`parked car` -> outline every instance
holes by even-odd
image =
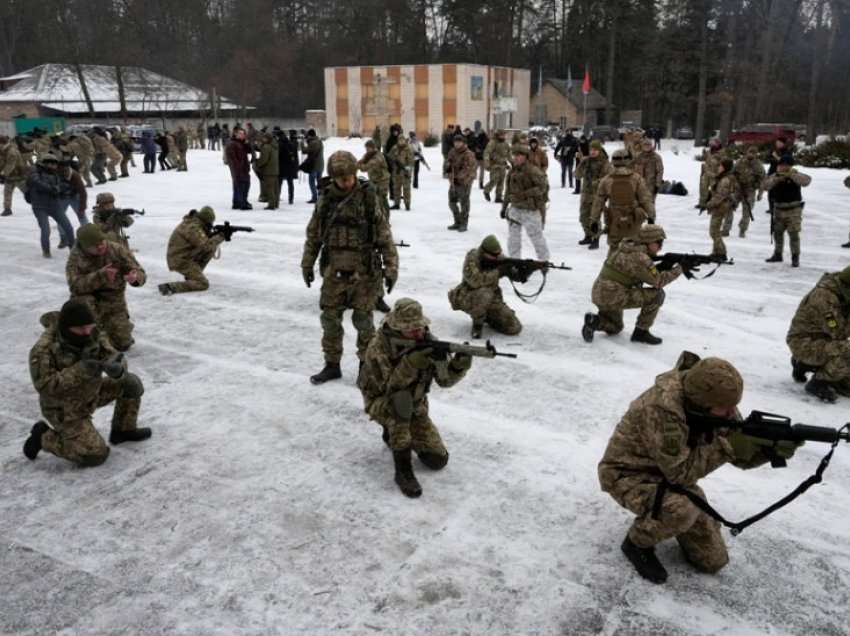
[[[694,139],[694,132],[692,128],[688,126],[683,126],[676,129],[674,136],[677,139],[682,139],[687,140]]]
[[[600,126],[594,126],[591,130],[591,139],[597,139],[601,141],[614,141],[619,139],[619,133],[617,129],[611,126],[602,125]]]
[[[755,144],[760,145],[773,143],[777,138],[782,137],[786,138],[789,144],[793,144],[797,134],[793,125],[789,124],[766,124],[762,123],[745,126],[730,133],[729,138],[729,143]]]

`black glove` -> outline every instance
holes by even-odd
[[[122,353],[118,353],[102,363],[101,366],[104,373],[112,379],[119,379],[125,374],[125,368],[123,363],[124,357]]]
[[[396,282],[396,278],[385,274],[384,278],[386,291],[387,294],[390,294]]]
[[[592,234],[598,234],[600,229],[599,222],[595,222],[591,224],[590,229]]]
[[[315,279],[314,273],[312,268],[302,268],[303,279],[307,287],[310,288],[312,283]]]

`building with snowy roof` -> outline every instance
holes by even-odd
[[[0,120],[21,116],[32,117],[60,116],[65,117],[142,117],[153,116],[190,117],[215,111],[223,112],[239,110],[241,106],[219,96],[212,96],[207,92],[187,84],[141,67],[95,65],[45,64],[0,79]]]

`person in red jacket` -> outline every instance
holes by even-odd
[[[233,136],[225,149],[225,161],[230,169],[233,187],[232,209],[247,210],[253,209],[248,200],[248,195],[250,188],[250,170],[249,149],[245,139],[246,135],[244,129],[235,128]]]

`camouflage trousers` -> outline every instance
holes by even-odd
[[[598,233],[596,236],[591,230],[591,226],[593,194],[582,189],[580,204],[579,222],[584,232],[585,236],[598,237]]]
[[[11,210],[12,206],[13,195],[15,188],[19,189],[22,193],[26,193],[26,180],[22,179],[7,179],[4,184],[3,189],[3,210]]]
[[[279,208],[280,190],[280,182],[277,175],[271,176],[264,176],[260,178],[260,186],[261,190],[260,199],[267,202],[268,207],[275,209]]]
[[[714,210],[710,215],[709,235],[713,242],[712,255],[720,255],[724,256],[727,254],[725,244],[723,240],[723,226],[727,216],[733,214],[733,210],[729,210],[724,206]]]
[[[700,206],[705,207],[708,200],[711,189],[716,184],[716,179],[705,171],[703,171],[700,176],[699,201]]]
[[[535,250],[537,260],[548,261],[550,257],[550,252],[543,231],[543,221],[541,213],[537,210],[522,209],[511,206],[507,213],[507,219],[509,226],[508,251],[510,258],[521,258],[522,250],[522,231],[525,230]]]
[[[135,325],[130,320],[124,292],[112,294],[107,297],[97,297],[93,295],[86,295],[76,296],[72,299],[80,300],[87,303],[97,318],[98,327],[107,334],[113,347],[119,351],[127,351],[132,345],[134,341],[132,334]]]
[[[668,539],[675,538],[683,550],[689,562],[700,571],[715,573],[724,567],[729,560],[726,546],[721,534],[720,524],[694,506],[688,498],[682,495],[668,492],[664,495],[657,519],[652,514],[656,499],[657,483],[644,483],[623,493],[611,492],[612,497],[622,506],[637,515],[628,533],[632,542],[639,547],[648,548]],[[689,489],[704,498],[706,494],[698,487],[694,486]]]
[[[406,170],[398,170],[393,173],[393,199],[394,205],[399,205],[402,197],[407,208],[411,206],[411,174]]]
[[[502,199],[506,176],[507,172],[504,166],[490,168],[489,173],[489,179],[487,183],[484,187],[484,191],[488,194],[495,188],[496,199],[500,201]]]
[[[141,401],[139,396],[131,397],[124,396],[124,384],[118,380],[104,379],[94,403],[77,404],[72,402],[65,403],[61,409],[45,410],[44,415],[53,428],[45,432],[42,438],[42,448],[54,455],[85,467],[101,465],[107,458],[111,450],[93,425],[92,416],[96,408],[100,408],[114,401],[115,405],[111,426],[113,431],[128,431],[135,430]]]
[[[467,185],[460,185],[452,184],[449,189],[449,206],[453,214],[454,222],[462,227],[467,227],[469,218],[470,208],[470,195],[471,187]]]
[[[110,180],[117,180],[117,175],[116,166],[120,164],[120,160],[110,156],[107,156],[105,165],[110,177]]]
[[[372,419],[379,423],[388,434],[388,444],[392,450],[401,450],[412,448],[416,453],[427,452],[440,455],[446,455],[447,451],[439,432],[430,418],[427,397],[414,406],[413,415],[408,419],[404,419],[397,414],[393,408],[390,399],[385,397],[380,397],[367,406],[367,411]]]
[[[177,158],[179,169],[183,171],[187,170],[187,150],[178,150],[176,154],[177,154]],[[275,176],[275,181],[277,180]]]
[[[773,231],[774,249],[776,254],[782,255],[784,250],[784,236],[787,231],[789,237],[790,251],[792,255],[800,255],[800,236],[802,221],[802,208],[780,209],[774,207],[773,216]]]
[[[79,174],[83,179],[87,187],[92,187],[91,173],[92,161],[91,157],[85,156],[87,157],[78,157],[79,161]]]
[[[329,272],[324,279],[321,290],[320,303],[321,312],[320,321],[323,331],[321,344],[326,362],[339,364],[343,353],[343,314],[346,309],[352,309],[352,323],[357,331],[357,355],[362,361],[367,347],[375,332],[373,320],[373,312],[381,287],[380,278],[356,274],[349,278],[341,278],[331,277]]]
[[[478,170],[478,179],[479,189],[484,189],[484,181],[486,170],[484,166],[484,160],[477,160]]]
[[[170,286],[175,293],[206,291],[209,287],[209,282],[203,272],[214,254],[209,254],[198,258],[170,264],[169,267],[170,271],[174,271],[184,276],[185,281],[170,283]]]
[[[477,289],[457,288],[449,293],[449,299],[453,309],[467,313],[472,319],[474,324],[479,325],[487,324],[495,330],[506,335],[517,335],[522,331],[522,325],[514,312],[504,301],[500,287],[482,287]]]
[[[106,181],[106,173],[104,172],[106,164],[106,157],[103,153],[95,156],[91,167],[91,171],[95,176],[98,182],[102,182]]]
[[[624,327],[623,314],[625,309],[641,308],[636,323],[637,328],[648,330],[653,324],[665,298],[665,292],[661,289],[642,287],[632,287],[628,288],[616,282],[597,278],[592,290],[592,302],[599,308],[599,329],[610,335],[620,334]]]
[[[743,192],[741,201],[742,211],[742,215],[739,224],[739,231],[741,237],[745,236],[751,221],[751,217],[755,203],[755,190],[747,190]],[[734,217],[735,209],[728,211],[725,217],[722,230],[724,236],[728,236],[731,232],[734,221]]]
[[[788,344],[794,358],[800,362],[816,369],[814,377],[830,384],[843,395],[850,396],[850,341],[806,338],[789,339]]]

